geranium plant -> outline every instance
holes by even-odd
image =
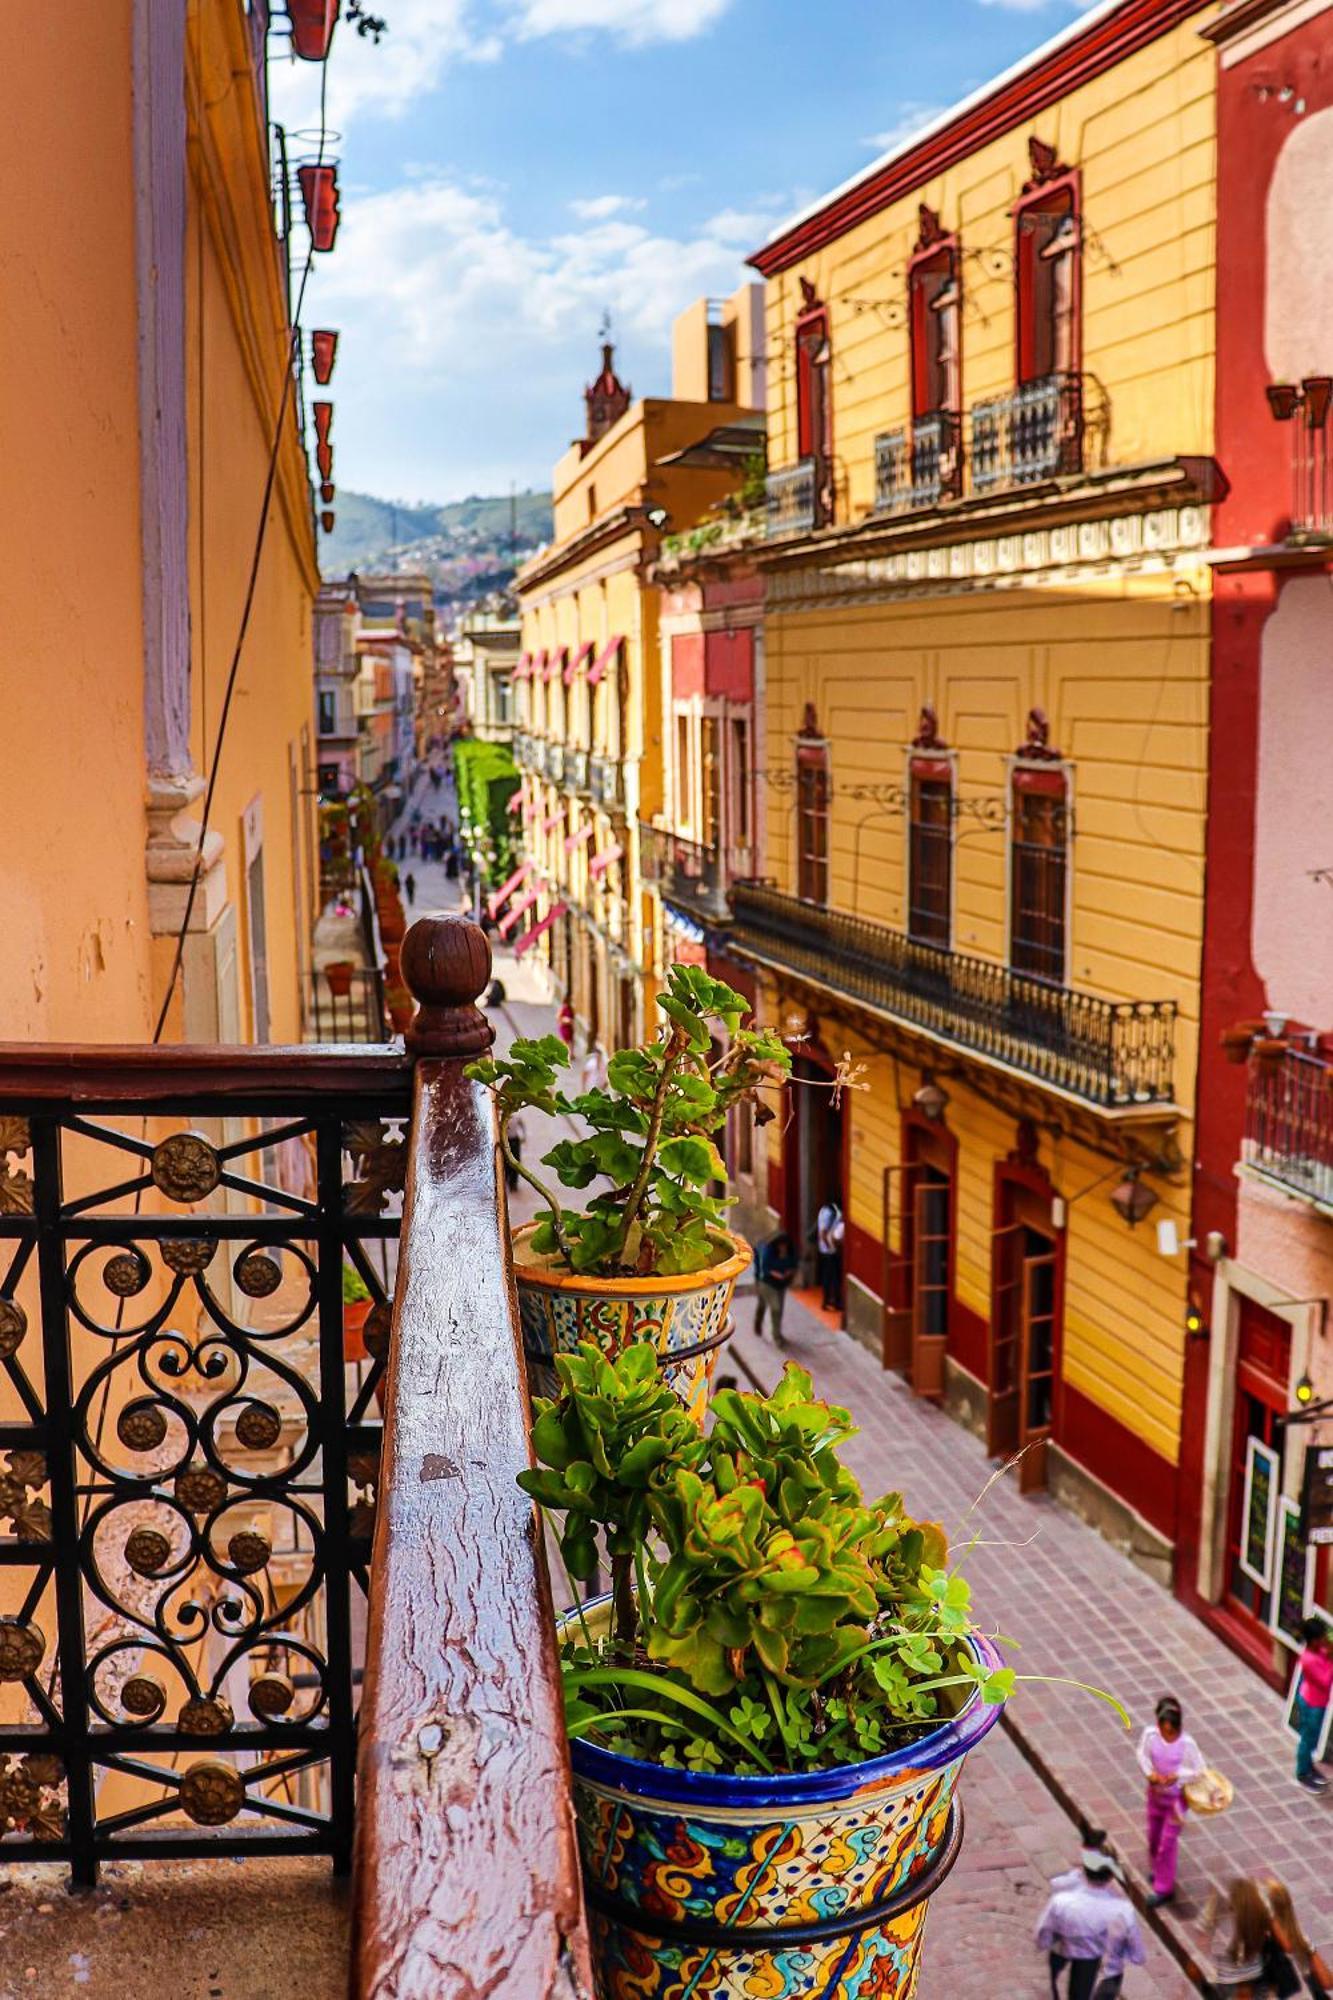
[[[591,1581],[604,1554],[612,1575],[610,1630],[594,1631],[581,1610],[566,1624],[563,1656],[569,1733],[646,1761],[747,1774],[813,1769],[865,1760],[910,1742],[975,1696],[997,1704],[1013,1690],[1013,1671],[985,1666],[967,1643],[973,1628],[968,1583],[951,1565],[943,1529],[911,1519],[898,1493],[867,1502],[838,1452],[855,1431],[848,1411],[816,1398],[809,1375],[792,1363],[767,1397],[724,1388],[713,1396],[711,1429],[701,1432],[660,1377],[653,1348],[636,1343],[613,1361],[586,1343],[577,1355],[557,1357],[562,1395],[538,1402],[532,1441],[539,1468],[518,1475],[523,1488],[555,1518],[562,1557],[574,1586]]]
[[[512,1168],[545,1199],[530,1246],[538,1256],[559,1256],[570,1270],[606,1278],[700,1272],[716,1260],[728,1197],[710,1191],[726,1174],[715,1140],[733,1106],[747,1104],[770,1116],[759,1094],[783,1086],[790,1073],[790,1055],[777,1035],[741,1027],[747,1007],[742,995],[695,966],[673,965],[657,1003],[666,1018],[658,1037],[645,1047],[617,1051],[608,1064],[607,1085],[570,1097],[558,1085],[570,1053],[557,1037],[516,1040],[505,1057],[490,1057],[469,1066],[466,1074],[492,1088],[498,1103],[501,1147]],[[587,1129],[585,1136],[563,1140],[543,1157],[563,1189],[586,1190],[599,1181],[606,1184],[580,1211],[565,1206],[557,1190],[514,1154],[507,1138],[512,1118],[527,1107],[580,1117]],[[725,1027],[729,1041],[723,1053],[715,1053],[712,1023]]]

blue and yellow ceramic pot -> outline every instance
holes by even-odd
[[[902,1751],[853,1766],[771,1778],[697,1774],[626,1758],[579,1740],[571,1745],[581,1855],[601,2000],[905,2000],[916,1993],[928,1899],[950,1871],[962,1842],[962,1808],[955,1789],[965,1755],[997,1723],[1001,1710],[974,1697],[960,1714]],[[1002,1664],[995,1647],[976,1639],[973,1649],[988,1667]]]
[[[529,1247],[534,1224],[515,1231],[513,1242],[515,1275],[530,1388],[536,1395],[553,1396],[559,1392],[552,1357],[576,1351],[587,1340],[614,1358],[633,1343],[651,1341],[659,1356],[661,1375],[700,1422],[704,1417],[717,1355],[730,1334],[730,1306],[736,1281],[753,1260],[749,1245],[730,1232],[719,1232],[717,1262],[703,1270],[682,1276],[611,1279],[571,1273],[556,1259],[538,1257]]]

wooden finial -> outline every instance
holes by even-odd
[[[401,948],[401,972],[420,1009],[405,1036],[406,1049],[413,1056],[474,1058],[485,1053],[493,1043],[495,1030],[476,1005],[491,979],[492,957],[489,940],[479,926],[463,915],[419,919],[408,929]]]

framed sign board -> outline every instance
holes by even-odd
[[[1333,1445],[1313,1442],[1306,1451],[1302,1488],[1301,1512],[1303,1533],[1310,1547],[1333,1546]]]
[[[1242,1511],[1239,1566],[1248,1577],[1266,1591],[1274,1587],[1274,1545],[1280,1482],[1279,1455],[1259,1439],[1251,1437],[1248,1441]]]

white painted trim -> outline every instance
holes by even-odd
[[[1247,1444],[1242,1506],[1242,1542],[1238,1555],[1239,1568],[1266,1593],[1272,1589],[1275,1552],[1275,1530],[1281,1479],[1281,1459],[1278,1453],[1252,1436]],[[1256,1570],[1248,1559],[1246,1544],[1248,1536],[1255,1465],[1261,1459],[1267,1463],[1270,1474],[1265,1540],[1265,1566],[1263,1571]]]

